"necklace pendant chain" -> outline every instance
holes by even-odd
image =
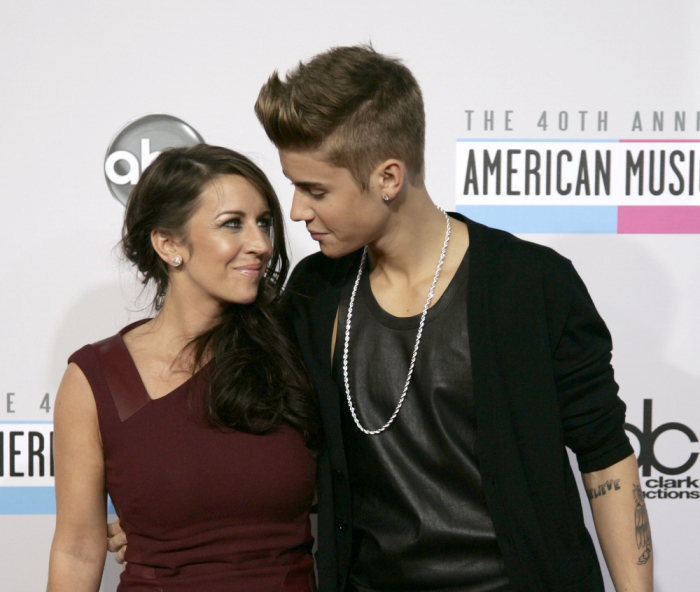
[[[344,343],[343,364],[343,374],[346,393],[349,409],[356,425],[364,433],[368,435],[376,435],[381,433],[389,427],[397,416],[403,404],[407,394],[415,364],[427,313],[440,275],[450,238],[451,230],[450,218],[443,209],[437,206],[446,218],[446,235],[433,281],[423,310],[411,359],[407,377],[401,396],[394,411],[386,423],[380,428],[373,430],[366,429],[359,421],[351,399],[348,371],[348,366],[350,335],[352,316],[356,294],[361,279],[364,266],[367,257],[368,247],[364,248],[356,280],[352,292],[348,309]]]

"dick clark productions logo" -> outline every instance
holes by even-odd
[[[149,114],[134,119],[125,125],[116,135],[107,149],[104,165],[105,178],[111,193],[119,202],[125,205],[130,194],[141,174],[164,149],[176,147],[185,147],[204,142],[202,136],[191,126],[179,118],[165,114]]]
[[[698,438],[694,431],[688,426],[679,422],[668,422],[653,429],[652,416],[652,399],[644,399],[643,424],[642,429],[629,423],[625,424],[624,428],[638,439],[640,448],[638,463],[645,481],[646,490],[645,497],[652,499],[700,499],[700,479],[689,476],[678,478],[669,478],[664,476],[679,476],[689,471],[695,464],[699,456],[699,452],[691,452],[685,461],[679,465],[670,467],[663,464],[657,459],[654,449],[657,439],[666,432],[677,431],[685,435],[689,442],[693,444],[698,442]],[[662,475],[658,478],[650,478],[652,468]]]

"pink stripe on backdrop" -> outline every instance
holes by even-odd
[[[696,143],[700,142],[700,139],[620,139],[619,142],[622,143]]]
[[[618,206],[618,234],[700,234],[700,206]]]

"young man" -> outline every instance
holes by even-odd
[[[486,227],[455,214],[446,215],[433,204],[424,184],[424,109],[419,86],[406,66],[365,46],[334,48],[297,67],[282,82],[275,72],[262,89],[255,110],[268,135],[278,148],[283,171],[295,186],[291,217],[304,223],[322,251],[298,263],[289,282],[297,337],[320,398],[326,437],[318,467],[318,572],[321,591],[602,592],[604,587],[594,545],[584,525],[580,500],[565,448],[575,451],[591,501],[598,536],[617,590],[641,592],[652,590],[651,536],[635,458],[623,428],[625,408],[613,378],[610,335],[571,263],[551,250]],[[125,541],[121,534],[110,541],[112,550]]]
[[[424,110],[419,86],[406,66],[365,46],[333,48],[291,71],[283,82],[275,72],[261,90],[255,109],[264,129],[279,151],[282,168],[295,187],[291,217],[304,223],[322,251],[299,262],[287,287],[293,299],[295,330],[321,401],[326,437],[318,475],[319,512],[318,565],[321,592],[339,590],[562,591],[603,591],[603,583],[593,543],[584,526],[580,500],[564,446],[577,453],[601,545],[617,590],[652,590],[651,536],[635,458],[623,428],[625,408],[612,375],[610,334],[570,262],[551,250],[437,209],[424,185]]]

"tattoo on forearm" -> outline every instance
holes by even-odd
[[[651,534],[644,495],[640,485],[633,484],[633,495],[636,503],[635,512],[635,532],[637,545],[638,549],[644,549],[643,553],[638,559],[638,565],[646,564],[651,555],[652,547]]]
[[[596,488],[586,489],[587,496],[591,500],[595,499],[604,495],[606,495],[607,492],[620,490],[620,478],[615,480],[609,480],[599,485]]]

